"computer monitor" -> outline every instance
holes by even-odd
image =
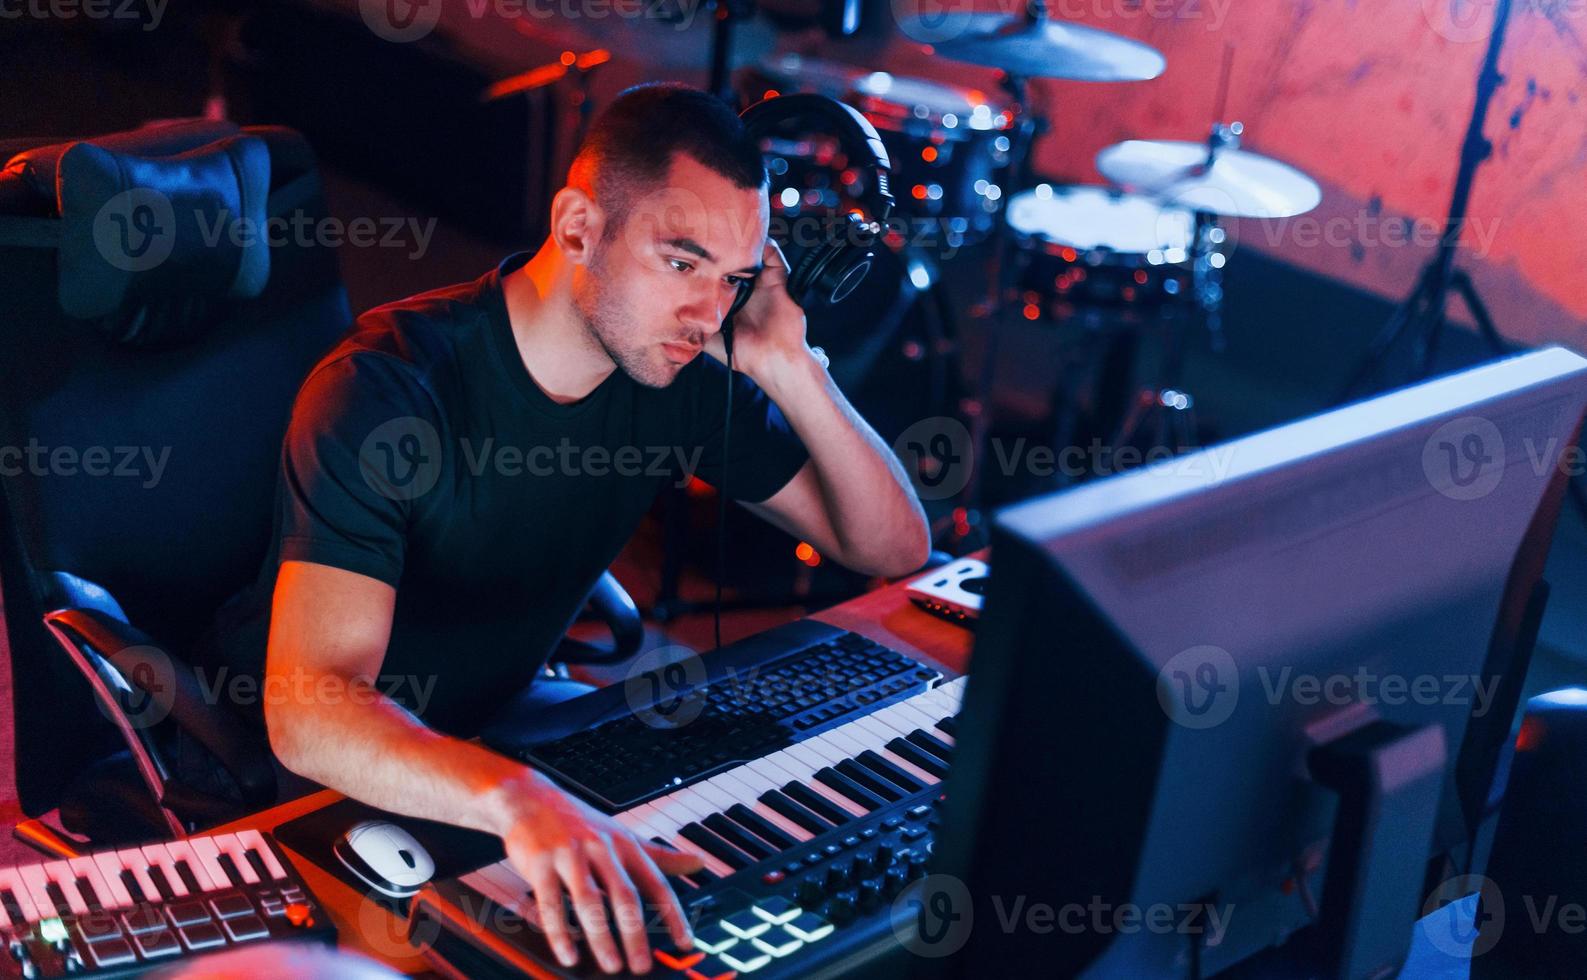
[[[992,531],[990,583],[971,663],[932,872],[906,895],[921,914],[915,952],[957,975],[1209,976],[1265,951],[1320,957],[1329,975],[1368,975],[1402,960],[1423,901],[1429,857],[1466,846],[1493,788],[1495,761],[1508,736],[1521,680],[1511,665],[1529,649],[1541,609],[1539,581],[1569,470],[1583,463],[1575,445],[1587,400],[1587,360],[1556,347],[1478,367],[999,512]]]

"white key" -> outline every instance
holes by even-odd
[[[189,838],[192,849],[206,873],[218,889],[229,889],[234,887],[222,866],[217,861],[219,850],[213,838],[209,836]]]
[[[899,714],[901,720],[906,720],[911,723],[911,731],[917,728],[933,732],[935,723],[944,715],[933,712],[928,712],[915,705],[904,705]]]
[[[91,857],[81,857],[68,860],[68,865],[74,874],[87,879],[102,907],[110,910],[132,904],[130,898],[118,880],[113,883],[106,880],[99,867]]]
[[[716,812],[718,808],[713,801],[700,794],[696,787],[690,787],[679,791],[673,795],[676,801],[699,815],[697,819],[703,819]]]
[[[100,870],[103,878],[117,901],[117,907],[128,907],[136,903],[121,878],[122,865],[115,852],[102,852],[91,857]]]
[[[860,753],[877,746],[869,744],[870,739],[857,738],[854,732],[841,729],[828,733],[830,737],[829,744],[835,748],[844,752],[847,760],[855,760]]]
[[[218,890],[228,886],[212,881],[203,863],[198,857],[189,841],[185,840],[176,840],[165,843],[166,850],[172,855],[173,860],[184,862],[203,892]]]
[[[163,845],[156,843],[141,848],[143,854],[149,862],[150,866],[159,868],[165,878],[168,885],[177,897],[186,897],[189,893],[188,889],[176,871],[174,861]]]
[[[670,837],[672,833],[670,823],[660,810],[651,803],[646,803],[630,811],[643,827],[647,838],[659,836],[665,839]]]
[[[806,840],[813,835],[766,805],[757,799],[766,790],[757,790],[740,781],[741,777],[754,775],[742,770],[722,776],[728,787],[737,781],[743,793],[748,794],[744,799],[744,805],[798,841]]]
[[[145,902],[161,902],[161,894],[149,877],[147,871],[147,860],[140,850],[135,848],[116,852],[115,856],[119,861],[122,868],[130,872],[143,894]]]
[[[934,785],[939,782],[938,778],[887,748],[885,742],[874,750],[877,754],[926,786]]]
[[[692,787],[700,797],[709,802],[714,808],[713,813],[722,813],[732,806],[740,801],[736,796],[723,790],[720,786],[715,784],[714,780],[698,784]]]
[[[35,864],[19,866],[20,876],[36,910],[41,913],[40,918],[54,917],[58,914],[55,904],[49,896],[46,888],[48,881],[41,866]]]
[[[899,736],[905,735],[916,726],[906,724],[904,710],[905,706],[901,704],[894,704],[863,719],[893,731]]]
[[[746,764],[716,777],[712,780],[732,792],[752,794],[750,798],[757,797],[766,791],[778,787],[771,780],[752,769]]]
[[[260,884],[260,879],[252,864],[247,860],[242,844],[234,834],[216,834],[212,836],[219,849],[230,856],[233,863],[247,884]]]
[[[246,847],[259,855],[273,879],[280,880],[289,878],[288,873],[277,858],[260,832],[256,830],[242,830],[237,833],[237,839]]]
[[[44,864],[43,869],[48,879],[54,882],[65,896],[72,912],[78,915],[88,914],[89,908],[76,884],[76,876],[66,861],[51,861]]]
[[[29,887],[22,877],[19,868],[0,869],[0,887],[10,891],[15,898],[25,922],[35,921],[50,913],[42,911],[35,906]]]

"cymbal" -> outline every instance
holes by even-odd
[[[1321,190],[1314,180],[1296,168],[1254,152],[1230,148],[1219,148],[1211,165],[1207,166],[1208,144],[1196,142],[1128,140],[1101,150],[1095,161],[1102,176],[1128,190],[1199,211],[1231,217],[1273,218],[1299,215],[1314,209],[1321,200]]]
[[[1167,65],[1162,54],[1149,45],[1100,29],[1052,20],[992,13],[947,13],[903,19],[900,30],[909,38],[932,45],[935,53],[949,59],[999,69],[1011,75],[1089,81],[1135,81],[1156,78]]]

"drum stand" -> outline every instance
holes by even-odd
[[[1361,394],[1387,373],[1389,355],[1405,335],[1411,338],[1411,381],[1428,376],[1446,323],[1445,309],[1450,288],[1461,294],[1484,339],[1495,354],[1509,353],[1509,346],[1498,332],[1469,275],[1453,266],[1467,214],[1470,193],[1478,166],[1492,154],[1493,144],[1482,134],[1489,105],[1498,86],[1504,79],[1497,66],[1509,17],[1510,0],[1498,0],[1486,55],[1477,79],[1475,105],[1464,139],[1449,211],[1435,257],[1425,266],[1415,288],[1387,320],[1338,397],[1341,403]]]

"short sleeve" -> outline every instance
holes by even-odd
[[[695,402],[696,440],[700,450],[695,475],[721,489],[725,466],[726,492],[731,499],[754,503],[763,502],[785,486],[809,459],[808,451],[774,401],[747,375],[733,371],[732,423],[725,433],[727,368],[716,360],[703,356],[698,360],[699,370],[692,379],[691,396]]]
[[[319,366],[304,383],[297,396],[282,451],[280,559],[314,562],[369,576],[396,587],[402,572],[408,529],[414,510],[437,485],[443,461],[436,404],[408,365],[387,355],[356,351]]]

